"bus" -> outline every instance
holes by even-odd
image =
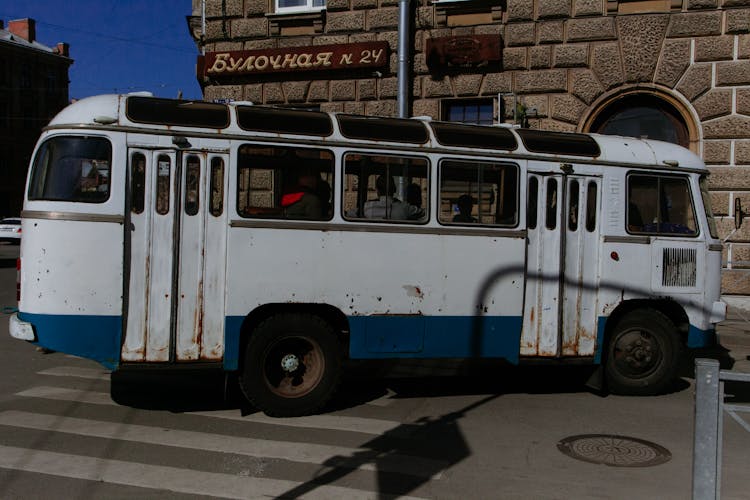
[[[10,335],[50,349],[95,360],[109,369],[215,367],[237,376],[244,395],[257,408],[272,416],[297,416],[322,411],[336,391],[345,363],[356,360],[493,358],[515,364],[531,362],[592,364],[614,393],[642,395],[666,392],[674,381],[682,349],[708,346],[715,342],[715,324],[725,318],[726,306],[720,299],[721,243],[711,211],[705,164],[692,152],[673,144],[631,138],[452,123],[419,118],[372,117],[232,103],[163,99],[144,94],[87,97],[63,109],[43,131],[31,159],[22,217],[18,312],[10,318]]]

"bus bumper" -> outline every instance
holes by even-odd
[[[722,301],[713,301],[709,322],[714,324],[725,320],[727,315],[727,304]]]
[[[9,332],[12,337],[20,340],[24,340],[33,342],[37,341],[36,335],[35,335],[32,324],[28,322],[20,320],[17,313],[15,313],[10,316],[9,323]]]

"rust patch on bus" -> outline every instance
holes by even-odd
[[[403,285],[402,288],[406,290],[407,294],[407,296],[414,297],[419,299],[423,299],[424,298],[424,294],[423,293],[419,287],[414,285]]]
[[[194,315],[194,324],[193,337],[192,341],[199,356],[202,350],[201,345],[203,333],[203,325],[204,313],[203,309],[204,305],[203,288],[203,279],[201,279],[198,284],[197,291],[197,298],[196,309]]]

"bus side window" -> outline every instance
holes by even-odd
[[[628,211],[626,224],[628,232],[633,233],[659,234],[666,235],[697,235],[697,228],[689,184],[686,177],[650,175],[629,175],[628,180]]]
[[[586,229],[589,233],[595,231],[596,227],[597,201],[597,184],[594,182],[589,182],[587,188],[586,217]]]
[[[518,169],[516,165],[464,160],[443,160],[440,165],[440,201],[439,222],[443,224],[476,224],[502,226],[513,226],[517,224],[518,206]]]
[[[240,216],[250,218],[268,218],[298,220],[330,220],[332,215],[330,186],[333,179],[334,156],[332,152],[323,149],[280,146],[244,144],[238,151],[237,209]]]
[[[110,169],[112,154],[111,144],[107,139],[99,137],[54,137],[45,141],[41,146],[34,161],[28,196],[30,200],[38,200],[91,203],[105,203],[110,197]]]
[[[547,182],[546,205],[546,228],[551,230],[556,228],[557,218],[557,180],[550,178]]]
[[[429,196],[428,161],[423,158],[367,153],[348,153],[344,159],[343,214],[346,219],[360,219],[370,221],[380,221],[384,220],[404,222],[425,223],[428,217]]]
[[[134,153],[131,158],[130,194],[130,200],[131,212],[135,214],[139,214],[143,213],[145,206],[145,187],[146,173],[145,156],[141,153]]]
[[[200,159],[196,156],[192,155],[187,158],[187,162],[185,182],[185,213],[190,216],[197,215],[199,208],[200,178]]]
[[[210,184],[210,191],[209,210],[211,214],[216,217],[221,216],[223,212],[224,186],[224,163],[223,158],[215,157],[211,159]]]
[[[169,213],[170,199],[171,160],[169,156],[165,155],[159,155],[157,162],[157,175],[156,198],[156,212],[160,215],[165,215]]]
[[[536,229],[537,225],[538,199],[538,179],[535,177],[531,177],[529,181],[527,205],[527,225],[528,229]]]
[[[573,232],[577,231],[580,211],[579,202],[579,182],[576,180],[572,180],[569,185],[569,202],[568,229]]]

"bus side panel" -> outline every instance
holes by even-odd
[[[64,220],[28,219],[24,219],[22,249],[20,318],[33,323],[40,345],[59,351],[95,359],[111,367],[119,363],[119,348],[122,328],[123,228],[120,223]]]
[[[523,298],[525,238],[496,236],[480,236],[358,231],[322,231],[298,229],[231,228],[228,246],[228,268],[246,270],[227,274],[227,358],[231,357],[236,342],[230,336],[238,335],[240,319],[262,304],[308,303],[332,305],[351,318],[351,355],[358,357],[461,357],[469,355],[517,358]],[[263,271],[254,274],[255,266]]]

